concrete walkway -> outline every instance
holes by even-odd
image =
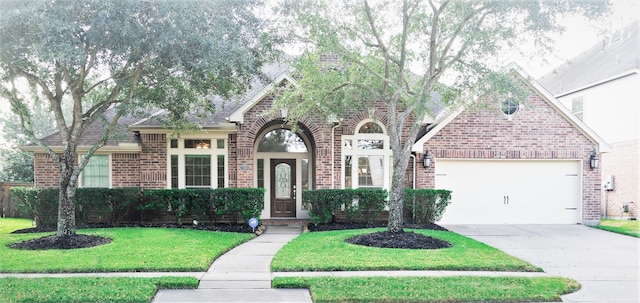
[[[159,290],[152,302],[156,303],[217,302],[242,302],[253,303],[260,302],[269,303],[273,302],[292,303],[313,303],[308,289],[271,289],[271,273],[270,266],[273,258],[277,251],[300,234],[302,230],[302,226],[269,226],[262,235],[239,246],[226,253],[216,260],[209,269],[200,279],[198,290]]]

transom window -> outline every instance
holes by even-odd
[[[342,152],[343,156],[343,184],[344,188],[357,188],[361,187],[380,188],[390,188],[390,167],[391,151],[389,147],[389,138],[386,134],[384,126],[375,121],[363,121],[357,126],[355,135],[351,136],[347,135],[343,136]]]
[[[258,144],[258,152],[286,152],[307,153],[308,151],[304,141],[301,137],[290,130],[286,129],[274,129],[265,134]]]

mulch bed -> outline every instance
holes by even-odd
[[[451,247],[451,244],[445,241],[420,234],[405,231],[398,233],[393,233],[386,231],[361,235],[347,239],[346,242],[353,244],[372,247],[387,248],[414,249],[438,249]],[[346,223],[331,223],[318,225],[308,224],[309,231],[327,231],[351,229],[358,229],[380,227],[387,227],[386,223],[371,224],[355,223],[348,224]],[[402,228],[421,229],[425,229],[446,231],[448,230],[436,224],[417,224],[405,223]]]
[[[16,243],[9,245],[10,248],[32,250],[62,249],[72,249],[93,247],[110,243],[113,240],[109,238],[91,235],[78,234],[73,236],[60,236],[52,235]]]
[[[445,241],[420,234],[412,232],[402,232],[396,233],[385,231],[381,232],[371,233],[353,237],[346,240],[348,243],[372,247],[387,248],[414,249],[434,249],[447,248],[452,247],[450,243]]]

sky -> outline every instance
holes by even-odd
[[[610,0],[612,4],[612,11],[610,15],[600,20],[587,20],[583,18],[573,17],[562,20],[566,27],[566,29],[564,33],[556,37],[556,44],[557,52],[550,54],[544,58],[537,60],[524,60],[521,62],[515,62],[534,78],[538,78],[553,70],[553,69],[585,51],[603,39],[605,32],[613,32],[623,27],[640,18],[640,0]],[[0,147],[4,144],[2,125],[0,125]],[[0,115],[7,114],[8,108],[5,106],[0,106]],[[572,0],[575,1],[590,1],[588,0]]]
[[[545,58],[547,62],[537,61],[518,62],[518,64],[534,78],[538,78],[553,70],[556,67],[575,57],[604,39],[604,32],[614,32],[628,25],[634,20],[640,19],[640,0],[610,0],[612,7],[611,14],[599,20],[586,20],[583,18],[573,17],[562,20],[566,28],[564,33],[556,37],[556,44],[557,52],[549,55]],[[572,0],[575,1],[589,1],[587,0]]]

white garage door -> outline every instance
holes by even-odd
[[[504,223],[519,224],[572,224],[580,222],[581,202],[581,168],[580,161],[492,160],[437,160],[435,182],[436,188],[452,190],[452,200],[438,224],[500,224]]]

